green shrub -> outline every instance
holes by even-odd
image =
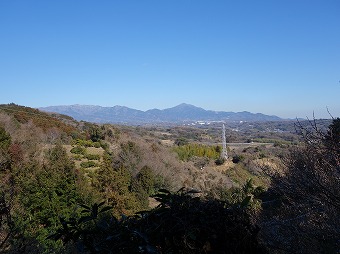
[[[93,147],[98,148],[102,147],[101,146],[101,143],[99,142],[93,142]]]
[[[167,179],[165,178],[161,175],[155,175],[154,184],[154,190],[157,191],[161,189],[172,189],[171,182]]]
[[[144,166],[139,172],[137,176],[137,179],[140,184],[147,194],[151,195],[154,194],[155,175],[154,174],[152,170],[147,166]]]
[[[100,148],[101,146],[101,142],[97,141],[95,142],[91,140],[88,140],[78,139],[74,141],[73,140],[73,144],[78,145],[76,146],[92,147]]]
[[[148,209],[149,207],[149,195],[142,185],[142,183],[136,179],[133,179],[131,183],[131,191],[134,193],[137,200],[143,210]]]
[[[180,160],[187,161],[192,157],[196,156],[199,157],[206,157],[210,159],[217,159],[220,155],[220,148],[219,148],[215,146],[210,146],[199,144],[186,144],[188,145],[183,145],[175,147],[174,150],[178,155],[180,159]]]
[[[86,149],[82,147],[78,146],[74,147],[69,151],[72,153],[76,154],[80,154],[84,155],[86,153]]]
[[[0,127],[0,149],[3,149],[5,151],[8,149],[11,143],[11,136],[6,132],[4,128]]]
[[[106,151],[110,150],[109,149],[109,145],[106,143],[102,141],[99,143],[99,147],[95,146],[98,148],[101,147]]]
[[[100,155],[96,154],[86,154],[85,158],[89,160],[99,160],[100,159]]]
[[[97,142],[103,139],[104,137],[104,135],[102,131],[99,127],[100,126],[96,126],[95,125],[91,126],[91,127],[89,131],[90,137],[90,138],[93,142]]]
[[[240,155],[236,155],[234,156],[233,156],[232,160],[234,164],[235,162],[235,164],[240,162],[244,160],[244,156]]]
[[[216,159],[215,162],[216,165],[223,165],[225,161],[225,159],[220,157],[221,158]]]
[[[84,168],[96,167],[99,165],[93,161],[88,161],[86,162],[81,162],[80,165],[83,169]]]

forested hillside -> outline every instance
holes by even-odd
[[[263,136],[257,142],[228,145],[229,159],[220,159],[221,147],[218,141],[218,134],[207,129],[177,128],[164,129],[120,126],[107,124],[101,125],[78,121],[63,115],[48,114],[34,109],[13,104],[0,105],[0,252],[7,253],[120,253],[257,253],[294,251],[309,247],[311,251],[335,253],[339,244],[333,237],[340,233],[334,226],[338,221],[335,216],[338,210],[339,166],[339,141],[334,141],[339,135],[339,122],[336,118],[326,133],[315,126],[315,132],[320,136],[311,136],[314,129],[300,129],[309,139],[305,144],[292,134],[280,134],[265,141]],[[300,196],[293,196],[295,188],[302,192],[312,187],[305,182],[295,182],[294,174],[304,174],[302,165],[307,162],[310,169],[315,170],[325,179],[331,178],[336,180],[312,183],[320,186],[322,207],[313,202],[313,209],[308,211],[308,202],[299,202]],[[294,237],[295,231],[290,237],[280,233],[287,221],[294,220],[304,216],[300,225],[292,225],[305,230],[314,229],[317,236],[327,232],[327,239],[313,245],[309,244],[316,236],[308,234]],[[308,158],[292,156],[301,153],[308,155],[311,144],[318,144],[313,154],[320,156],[318,160],[308,163]],[[237,140],[249,139],[245,133],[230,133]],[[292,204],[301,207],[302,215],[292,211]],[[325,176],[316,164],[322,162],[321,167],[327,167],[328,172]],[[315,212],[323,216],[317,220]],[[322,201],[324,196],[330,199],[326,202]],[[332,191],[328,193],[328,187],[332,187]],[[293,171],[301,167],[301,171]]]

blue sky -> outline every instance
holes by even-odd
[[[329,117],[326,106],[335,117],[340,116],[340,2],[336,0],[277,0],[222,1],[216,0],[112,0],[108,1],[68,0],[49,1],[43,0],[1,0],[0,5],[0,103],[14,103],[34,107],[57,105],[82,104],[108,106],[121,105],[143,110],[154,108],[164,109],[184,102],[208,109],[224,111],[250,111],[290,118],[312,116],[314,110],[316,118]]]

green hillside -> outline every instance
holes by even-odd
[[[338,143],[332,141],[339,135],[337,118],[327,132],[317,132],[321,136],[312,143],[300,143],[294,137],[294,142],[287,141],[293,134],[272,136],[266,143],[241,143],[228,146],[228,158],[225,162],[219,158],[221,147],[218,143],[219,129],[189,128],[185,127],[161,128],[154,127],[148,128],[78,122],[68,116],[45,113],[31,108],[10,104],[0,106],[0,253],[108,253],[113,250],[119,253],[222,253],[228,249],[232,253],[270,253],[278,246],[291,251],[295,243],[284,233],[278,233],[282,228],[268,227],[268,223],[274,223],[277,218],[289,220],[299,216],[288,204],[298,205],[305,212],[309,203],[298,199],[305,189],[297,180],[305,178],[293,176],[304,170],[303,164],[315,171],[316,175],[321,174],[313,163],[322,163],[321,168],[328,164],[329,170],[322,183],[336,190],[339,186],[333,171],[339,160]],[[334,251],[334,228],[328,225],[335,222],[333,204],[337,205],[337,191],[331,191],[329,203],[318,191],[314,193],[315,198],[319,195],[327,212],[314,223],[314,217],[306,217],[301,229],[312,228],[318,234],[329,233],[328,241],[308,246],[313,249]],[[311,235],[293,235],[302,245],[315,238]],[[319,159],[308,161],[309,144],[319,144],[313,154]],[[246,133],[233,133],[236,140],[247,139]],[[278,238],[275,246],[269,245],[276,232]],[[318,225],[329,226],[327,230],[321,230]],[[259,136],[257,141],[264,141],[265,137]],[[286,240],[287,246],[281,246]]]

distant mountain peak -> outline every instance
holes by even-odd
[[[182,103],[178,105],[173,107],[174,108],[197,108],[202,109],[202,108],[195,106],[191,104],[183,103]]]
[[[193,104],[182,103],[174,107],[197,107],[193,105],[191,105]]]
[[[251,113],[247,111],[241,112],[230,112],[206,110],[187,103],[182,103],[174,107],[161,110],[159,109],[152,109],[144,111],[139,110],[117,105],[113,107],[105,107],[89,105],[79,105],[79,104],[67,106],[55,106],[40,108],[42,111],[54,112],[68,115],[77,120],[82,120],[91,122],[106,123],[115,123],[138,124],[165,123],[163,122],[174,123],[181,123],[191,121],[277,121],[282,119],[276,116],[270,116],[259,113]]]

